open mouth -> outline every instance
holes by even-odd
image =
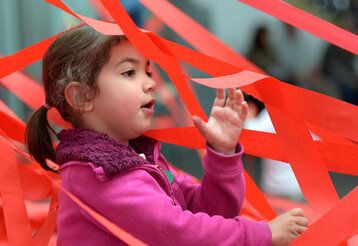
[[[155,104],[155,100],[154,99],[150,101],[142,106],[142,108],[147,108],[149,109],[153,108],[154,104]]]

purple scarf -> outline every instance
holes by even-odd
[[[147,164],[153,164],[154,147],[157,142],[156,140],[148,137],[142,136],[130,141],[128,146],[110,137],[106,134],[90,130],[78,129],[65,129],[56,135],[60,141],[60,143],[56,149],[56,153],[57,163],[61,165],[69,161],[86,161],[91,162],[96,166],[101,166],[106,174],[108,178],[124,173],[127,170],[131,168]],[[139,154],[144,153],[147,159],[143,159]]]

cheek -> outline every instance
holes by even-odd
[[[121,111],[122,116],[123,115],[127,115],[129,117],[137,112],[137,101],[132,97],[128,97],[126,98],[122,98],[122,100],[120,100],[120,104],[118,110]]]
[[[126,88],[122,88],[114,83],[110,83],[105,85],[100,88],[101,97],[100,100],[102,100],[103,104],[108,106],[111,109],[115,109],[122,104],[126,102],[125,101],[130,99],[130,91],[124,89],[128,89]]]
[[[110,99],[108,98],[109,101],[107,105],[109,106],[106,112],[110,115],[115,114],[123,119],[130,119],[134,117],[138,112],[139,106],[140,108],[140,103],[137,96],[130,92],[132,91],[127,91],[124,93],[119,95],[115,95]]]
[[[97,101],[99,105],[100,104],[104,114],[108,114],[107,117],[109,116],[114,117],[118,116],[123,117],[129,119],[137,112],[140,106],[140,102],[139,98],[138,89],[134,85],[126,83],[128,81],[123,81],[116,79],[108,79],[100,85],[100,93],[99,97]]]

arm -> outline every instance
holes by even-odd
[[[226,218],[232,218],[237,216],[240,212],[245,194],[245,184],[243,174],[243,167],[241,159],[243,152],[242,146],[238,145],[235,154],[229,155],[225,155],[217,152],[208,146],[207,147],[207,153],[203,159],[203,165],[205,173],[201,185],[195,183],[189,175],[177,175],[175,178],[175,182],[177,182],[183,193],[188,209],[194,213],[199,212],[204,212],[210,215],[220,215]],[[225,169],[221,168],[225,165]]]
[[[187,210],[183,211],[180,206],[174,206],[170,198],[164,192],[153,178],[146,172],[142,170],[134,170],[103,183],[99,182],[90,168],[82,167],[77,168],[71,172],[76,174],[71,177],[72,191],[78,198],[117,225],[137,238],[150,245],[254,245],[271,245],[271,233],[267,224],[263,222],[252,222],[240,217],[233,219],[226,219],[220,216],[210,216],[204,213],[198,213],[194,214]],[[104,230],[106,230],[90,217],[87,213],[80,209],[80,211],[84,217]]]
[[[243,100],[243,96],[240,90],[229,89],[228,98],[225,100],[225,90],[219,88],[208,122],[206,122],[195,116],[193,118],[194,124],[203,137],[208,141],[207,153],[203,161],[205,173],[201,186],[193,186],[190,182],[188,178],[183,177],[178,179],[189,209],[194,212],[202,211],[212,215],[217,214],[228,218],[237,216],[240,211],[244,197],[245,185],[244,187],[243,168],[241,157],[243,150],[241,145],[237,143],[240,134],[248,111],[248,106]]]

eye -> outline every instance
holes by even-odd
[[[120,74],[123,75],[125,77],[133,77],[135,74],[135,70],[130,70],[126,71]]]
[[[146,72],[146,73],[148,77],[152,77],[153,76],[153,72]]]

